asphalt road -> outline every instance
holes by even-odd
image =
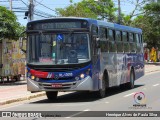
[[[108,90],[105,98],[101,99],[99,99],[95,98],[93,93],[84,92],[80,92],[70,93],[63,95],[59,96],[57,101],[52,102],[48,100],[45,96],[30,100],[30,101],[25,102],[14,105],[8,106],[4,108],[0,108],[0,111],[73,111],[65,114],[66,116],[62,118],[63,117],[57,117],[54,119],[82,119],[84,120],[84,117],[80,117],[76,118],[78,116],[84,115],[89,111],[142,111],[160,111],[160,72],[155,72],[157,73],[147,74],[135,82],[135,88],[131,90],[123,89],[119,87],[112,88]],[[146,104],[146,107],[139,107],[139,108],[132,106],[136,104],[135,100],[138,100],[133,97],[138,95],[142,97],[143,101],[137,101],[142,105]],[[101,118],[102,120],[102,117],[94,117],[95,116],[100,116],[102,112],[93,112],[89,114],[91,114],[93,118],[87,118],[87,120],[90,119],[95,119],[99,120]],[[118,119],[125,120],[123,119],[131,120],[136,119],[138,118],[132,117],[128,118],[124,117],[120,117],[116,119]],[[154,120],[151,118],[145,117],[147,118],[141,118],[141,120],[146,119],[144,120],[150,119]],[[112,117],[108,119],[115,119],[115,117]],[[61,112],[57,114],[61,116]],[[154,119],[158,119],[160,118],[156,118]],[[104,115],[105,117],[105,112]]]

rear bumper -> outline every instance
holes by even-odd
[[[34,92],[43,91],[94,91],[93,82],[92,78],[89,76],[88,76],[82,80],[80,80],[72,82],[67,82],[61,83],[62,85],[62,87],[57,88],[53,88],[52,85],[53,83],[37,82],[33,80],[32,80],[29,78],[27,78],[27,90],[30,91]]]

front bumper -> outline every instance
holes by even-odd
[[[94,91],[93,82],[92,78],[89,76],[85,77],[84,79],[72,82],[67,82],[59,83],[63,86],[61,87],[59,87],[57,88],[51,86],[55,83],[53,83],[37,82],[33,80],[32,80],[29,78],[27,78],[27,90],[30,91],[34,92],[43,91]]]

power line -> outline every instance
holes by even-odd
[[[23,1],[23,0],[19,0],[28,7],[30,6],[28,5]]]
[[[52,11],[56,12],[56,11],[50,8],[39,2],[35,0],[34,1],[46,8]]]
[[[52,15],[41,11],[36,9],[35,12],[41,14],[45,15],[46,17],[46,15],[50,17],[56,17]]]
[[[40,15],[35,13],[33,14],[41,17],[48,18],[50,18],[42,15]]]

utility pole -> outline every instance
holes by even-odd
[[[12,0],[9,0],[10,6],[10,11],[12,11]]]
[[[29,8],[29,16],[28,14],[29,18],[29,21],[31,21],[35,18],[33,18],[34,8],[34,4],[33,0],[28,0],[30,1]]]
[[[121,24],[121,9],[120,0],[118,0],[118,24]]]

